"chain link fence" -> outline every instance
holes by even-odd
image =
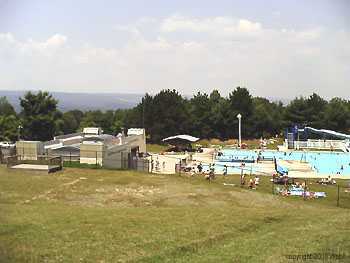
[[[277,194],[287,196],[298,196],[302,198],[306,201],[314,202],[318,202],[333,206],[350,209],[350,182],[348,182],[348,186],[337,184],[332,183],[332,184],[325,183],[321,181],[315,181],[309,180],[302,178],[289,178],[287,182],[284,178],[277,179],[273,177],[271,180],[271,190],[272,194]]]
[[[45,150],[43,155],[39,155],[30,148],[20,148],[21,152],[20,157],[23,162],[27,162],[33,164],[43,164],[44,156],[57,157],[62,158],[64,168],[65,167],[89,168],[114,169],[118,169],[122,170],[129,169],[145,172],[150,172],[150,161],[145,157],[136,154],[136,153],[113,151],[98,151],[86,150],[82,151],[70,150],[66,150],[61,152],[57,151],[51,151]],[[15,150],[2,149],[0,156],[0,163],[5,164],[8,157],[17,155]]]

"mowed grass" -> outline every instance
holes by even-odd
[[[271,186],[263,179],[260,191],[255,191],[223,185],[224,179],[218,178],[215,182],[207,183],[199,176],[195,179],[189,179],[185,176],[148,174],[130,171],[114,171],[68,168],[54,174],[46,175],[12,172],[7,172],[4,165],[0,165],[0,262],[287,262],[286,256],[315,253],[346,254],[348,258],[336,262],[346,262],[350,256],[350,210],[292,198],[283,197],[267,193]],[[226,180],[229,184],[237,180],[239,176],[231,176]],[[335,262],[330,259],[324,262]]]

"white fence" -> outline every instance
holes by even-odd
[[[336,150],[343,150],[345,140],[328,140],[324,141],[323,139],[310,139],[307,141],[294,141],[294,149],[311,149],[326,150],[330,150],[331,146],[333,146],[333,149]],[[288,141],[284,142],[287,143],[287,142]]]

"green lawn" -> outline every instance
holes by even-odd
[[[261,188],[257,191],[242,189],[238,187],[224,186],[222,182],[239,183],[239,176],[231,176],[226,180],[219,178],[213,182],[207,183],[199,176],[195,179],[189,179],[185,176],[148,174],[130,171],[122,171],[67,168],[54,174],[46,175],[12,172],[7,172],[4,165],[0,165],[0,262],[288,262],[285,256],[316,253],[345,254],[350,258],[350,210],[331,206],[321,200],[303,201],[299,199],[270,194],[271,186],[267,178],[262,178]],[[345,258],[336,262],[346,262]],[[335,262],[330,259],[323,262]]]

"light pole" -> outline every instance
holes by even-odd
[[[241,147],[241,121],[242,115],[240,114],[238,114],[237,117],[239,121],[239,147]]]
[[[18,141],[20,141],[20,129],[24,129],[23,128],[20,124],[18,127]]]

